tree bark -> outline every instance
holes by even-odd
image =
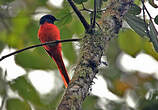
[[[96,30],[92,33],[86,33],[82,41],[81,42],[80,56],[79,61],[76,67],[74,75],[68,87],[65,92],[63,97],[57,109],[60,110],[81,110],[81,105],[84,100],[89,93],[90,91],[91,85],[93,84],[93,80],[98,72],[98,66],[99,66],[101,62],[101,58],[103,54],[105,47],[105,46],[108,42],[107,38],[108,39],[114,36],[118,36],[117,35],[119,31],[122,26],[122,20],[125,13],[126,13],[130,6],[133,2],[132,0],[111,0],[108,6],[107,5],[107,9],[103,14],[101,20],[100,19],[99,23],[102,29],[102,31],[98,29],[99,30]]]

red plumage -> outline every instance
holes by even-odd
[[[38,32],[38,36],[41,42],[42,43],[43,43],[56,40],[60,40],[60,32],[56,25],[53,24],[55,20],[53,21],[51,18],[49,18],[53,16],[49,15],[46,15],[46,16],[42,17],[40,21],[40,25],[41,24]],[[70,81],[70,79],[66,69],[62,58],[61,49],[61,44],[59,43],[60,44],[48,45],[43,46],[47,52],[56,63],[60,73],[64,82],[66,89],[68,85],[68,84]],[[49,17],[47,16],[49,16],[51,16]],[[50,21],[51,19],[52,21]]]

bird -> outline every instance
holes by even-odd
[[[45,15],[40,18],[40,26],[38,32],[38,37],[41,43],[45,43],[51,41],[60,40],[60,30],[58,28],[54,23],[56,21],[60,21],[57,19],[52,15]],[[57,43],[59,44],[47,45],[45,45],[43,46],[46,51],[49,55],[56,63],[62,78],[64,82],[65,87],[67,88],[70,81],[70,78],[65,67],[62,57],[61,48],[61,43]]]

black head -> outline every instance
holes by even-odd
[[[46,22],[54,24],[55,21],[57,20],[54,16],[50,15],[46,15],[42,17],[41,16],[40,23],[40,24],[44,24]]]

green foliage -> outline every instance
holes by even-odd
[[[25,101],[29,101],[34,104],[37,105],[42,105],[41,101],[40,103],[40,98],[39,94],[28,80],[26,77],[27,76],[21,76],[17,78],[9,83],[9,84],[12,89],[12,90],[17,91],[17,92]]]
[[[0,2],[0,6],[2,4],[5,4],[13,1],[15,0],[1,0]]]
[[[70,64],[74,64],[76,62],[77,56],[76,54],[73,46],[72,43],[66,44],[66,43],[62,45],[62,48],[64,55],[68,60]]]
[[[142,47],[142,40],[140,36],[136,33],[130,29],[124,29],[120,31],[118,35],[118,40],[120,48],[125,52],[134,57],[141,51]]]
[[[116,59],[118,55],[119,55],[121,51],[118,44],[117,39],[112,39],[112,41],[111,39],[109,43],[109,47],[106,51],[106,53],[108,61],[108,68],[103,68],[105,69],[101,70],[101,72],[105,78],[107,78],[112,81],[115,79],[119,78],[121,73],[122,73],[118,67],[117,67],[116,63]],[[109,74],[112,73],[114,74]],[[104,74],[105,73],[107,74]]]
[[[158,15],[154,18],[154,22],[158,25]]]
[[[35,89],[27,78],[26,76],[21,76],[19,77],[14,80],[10,82],[9,83],[10,86],[12,90],[17,92],[19,95],[20,96],[24,99],[24,101],[29,102],[36,108],[34,109],[41,110],[47,110],[45,109],[49,110],[49,106],[51,105],[47,105],[49,104],[43,102],[40,97],[40,95]]]
[[[21,11],[16,17],[12,19],[12,34],[11,32],[7,38],[6,37],[6,42],[7,42],[9,46],[17,48],[22,47],[23,47],[23,40],[20,38],[24,36],[23,34],[26,28],[29,23],[29,17],[25,16],[26,14],[26,12],[25,11]]]
[[[131,14],[127,13],[125,17],[125,19],[131,28],[138,34],[142,37],[147,36],[149,37],[151,42],[152,42],[154,47],[157,52],[158,52],[158,45],[157,32],[155,27],[151,21],[150,20],[149,24],[145,24],[143,19],[140,18]],[[146,31],[147,31],[147,27],[148,28],[150,29],[149,34],[149,36]]]
[[[66,25],[64,24],[69,24],[72,20],[72,16],[70,11],[71,11],[69,7],[64,7],[66,8],[63,8],[60,12],[56,14],[56,18],[60,19],[58,20],[60,21],[56,22],[56,25],[59,27]]]
[[[30,22],[27,26],[25,30],[24,35],[28,35],[27,36],[23,36],[24,42],[24,43],[28,45],[29,44],[39,44],[40,42],[37,36],[38,28],[39,30],[39,25],[37,25],[37,23],[33,21],[30,21]]]
[[[64,91],[63,90],[59,90],[56,94],[56,91],[55,90],[50,92],[52,93],[44,97],[43,101],[46,102],[47,102],[48,106],[49,106],[50,110],[56,110],[57,107],[63,95]]]
[[[3,49],[4,49],[5,45],[1,40],[0,43],[0,54]]]
[[[85,110],[102,110],[98,108],[100,107],[97,107],[97,102],[99,98],[96,96],[90,96],[86,97],[86,98],[82,106],[82,109]]]
[[[12,19],[12,28],[13,28],[12,32],[18,36],[25,31],[25,29],[29,22],[30,21],[28,16],[24,16],[27,14],[25,11],[21,11],[16,17]]]
[[[144,39],[144,43],[143,48],[144,52],[151,56],[157,60],[158,60],[158,54],[155,50],[152,43],[148,40],[146,39]]]
[[[75,63],[76,59],[76,57],[77,57],[73,46],[72,43],[63,43],[62,46],[62,50],[64,54],[65,58],[66,57],[70,63],[71,64]],[[66,30],[66,27],[62,27],[64,28],[60,28],[61,32],[61,38],[69,39],[72,38],[73,33],[71,31],[68,27]]]
[[[146,33],[146,29],[145,25],[144,20],[139,17],[135,16],[131,14],[127,13],[125,16],[125,19],[130,27],[138,34],[142,37],[147,36]]]
[[[141,3],[141,0],[134,0],[134,4],[139,5],[140,7]]]
[[[49,56],[46,52],[41,46],[40,48],[39,48],[32,50],[25,51],[16,55],[15,58],[16,63],[26,69],[46,69],[44,70],[51,69],[55,69],[56,67],[54,62],[52,58],[50,57]]]
[[[88,1],[89,0],[73,0],[75,3],[80,4]]]
[[[128,13],[135,15],[139,15],[141,12],[141,8],[137,5],[135,4],[134,3],[128,11]]]
[[[8,100],[7,98],[6,106],[7,110],[31,110],[31,108],[27,102],[25,101],[23,101],[17,98],[9,98]]]
[[[71,31],[72,29],[75,35],[76,33],[78,37],[82,37],[81,34],[83,34],[85,32],[82,24],[80,23],[79,22],[77,18],[75,17],[74,17],[71,24]]]
[[[151,22],[149,22],[149,26],[150,30],[149,32],[150,36],[150,39],[153,44],[154,47],[157,52],[158,52],[158,43],[157,32],[156,28],[155,28],[153,23]]]
[[[158,90],[154,89],[153,89],[151,90],[150,90],[148,94],[148,98],[141,97],[139,101],[137,107],[138,105],[138,109],[143,110],[156,110],[158,107],[158,102],[157,98],[158,94]]]

